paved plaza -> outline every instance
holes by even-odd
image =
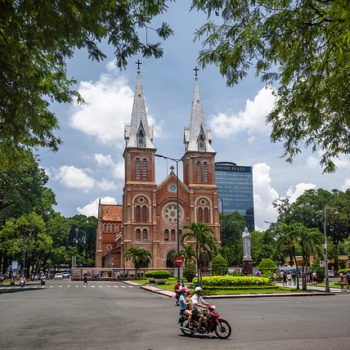
[[[91,282],[87,287],[83,287],[81,282],[65,281],[49,281],[44,289],[38,283],[30,284],[25,288],[4,286],[0,287],[0,349],[138,349],[142,350],[179,349],[310,349],[349,349],[350,339],[350,292],[329,296],[249,298],[215,300],[218,312],[229,321],[232,327],[232,334],[228,340],[219,340],[215,336],[197,335],[189,338],[182,335],[177,325],[178,311],[170,298],[143,290],[138,287],[116,282]]]

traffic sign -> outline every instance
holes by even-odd
[[[180,257],[176,257],[175,260],[176,265],[181,266],[183,263],[183,259],[184,261],[183,257],[179,256]]]

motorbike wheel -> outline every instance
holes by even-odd
[[[180,323],[180,327],[182,327],[189,328],[189,324],[187,319],[185,320]],[[181,328],[181,332],[185,335],[188,336],[192,336],[193,333],[189,330],[188,331],[183,329],[184,328]]]
[[[216,325],[215,330],[216,335],[220,338],[223,339],[224,339],[228,338],[231,334],[231,327],[227,321],[220,320]]]

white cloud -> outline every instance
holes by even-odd
[[[86,134],[97,138],[100,142],[117,146],[121,150],[124,145],[124,127],[125,123],[130,123],[134,96],[133,90],[129,85],[125,77],[118,75],[117,71],[114,66],[114,61],[107,63],[106,69],[110,72],[102,74],[97,82],[83,81],[80,83],[78,91],[85,100],[85,104],[81,105],[74,101],[72,109],[72,113],[70,117],[70,125]],[[155,129],[155,136],[162,135],[160,122]],[[148,115],[149,124],[154,123],[154,118],[150,115]]]
[[[333,160],[337,168],[343,168],[347,169],[350,168],[350,159],[349,159],[344,156],[340,156],[340,157]]]
[[[270,167],[265,163],[259,163],[254,165],[253,170],[254,204],[255,212],[255,216],[256,230],[267,226],[263,221],[268,221],[272,222],[275,221],[277,217],[277,213],[275,209],[272,204],[275,199],[279,197],[278,193],[271,185],[270,171]]]
[[[210,126],[214,133],[220,137],[227,138],[238,133],[246,131],[250,135],[257,134],[268,135],[270,132],[270,127],[266,124],[265,119],[267,115],[272,109],[274,105],[275,99],[270,88],[262,88],[255,97],[253,101],[248,99],[246,102],[245,110],[239,112],[237,116],[234,114],[230,115],[223,113],[213,116],[210,121]]]
[[[87,172],[74,166],[61,166],[55,173],[55,179],[60,181],[65,187],[80,189],[86,192],[93,188],[95,184],[95,180],[85,173]]]
[[[341,189],[343,190],[341,191],[347,191],[345,190],[350,189],[350,178],[347,178],[344,183],[344,184]]]
[[[312,156],[309,156],[307,159],[307,166],[311,168],[317,168],[319,165],[319,160],[316,158]]]
[[[95,161],[96,161],[98,166],[113,166],[114,164],[114,163],[110,154],[106,155],[101,154],[99,153],[95,153],[94,156]]]
[[[332,158],[332,160],[337,168],[342,169],[350,169],[350,159],[343,155],[340,155],[340,156],[336,158]],[[314,168],[319,167],[319,162],[322,156],[323,152],[319,150],[318,155],[319,156],[318,158],[311,156],[309,156],[307,160],[307,164],[310,168]]]
[[[120,161],[114,164],[113,176],[117,179],[123,179],[124,181],[125,175],[125,166],[124,161]]]
[[[84,206],[83,208],[78,207],[77,209],[80,214],[88,216],[93,216],[97,217],[98,215],[98,206],[99,198],[97,198],[97,199]],[[105,197],[101,198],[101,203],[106,204],[117,204],[117,202],[115,198],[107,196],[108,197]]]
[[[290,203],[294,203],[298,197],[304,193],[307,190],[316,188],[316,185],[311,183],[300,183],[295,186],[295,188],[294,190],[294,186],[290,186],[288,190],[287,191],[287,197],[289,197],[289,199]]]
[[[117,185],[113,182],[105,179],[103,177],[102,181],[97,183],[97,185],[101,190],[105,191],[109,191],[117,189]]]

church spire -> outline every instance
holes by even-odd
[[[124,137],[126,141],[126,148],[149,148],[154,149],[153,140],[153,128],[148,126],[148,122],[142,86],[139,65],[141,64],[139,61],[135,63],[138,65],[137,78],[132,112],[131,119],[131,123],[125,126]]]
[[[198,82],[198,68],[196,67],[194,68],[195,74],[195,80],[194,93],[192,103],[192,107],[190,123],[190,128],[185,131],[184,138],[184,142],[186,146],[186,151],[199,151],[214,152],[214,151],[211,145],[211,132],[207,130],[206,123],[201,100]]]

